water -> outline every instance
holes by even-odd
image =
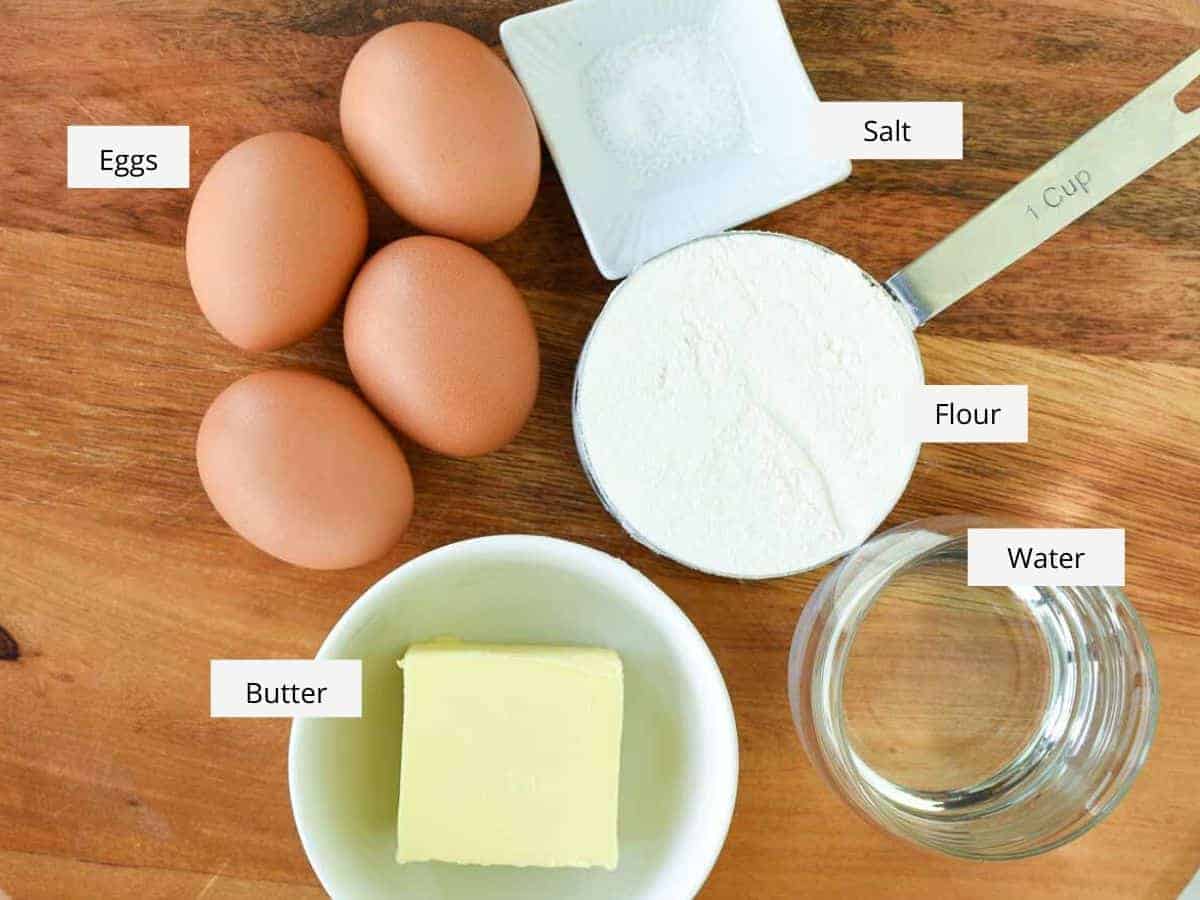
[[[843,705],[848,735],[860,759],[881,777],[911,791],[950,791],[987,781],[1029,746],[1039,733],[1049,699],[1051,669],[1041,628],[1025,602],[1007,588],[966,588],[962,569],[948,561],[901,573],[886,587],[859,628],[852,647],[843,684]]]
[[[1052,782],[1075,778],[1078,766],[1094,765],[1102,773],[1113,738],[1124,726],[1112,714],[1130,690],[1120,642],[1113,642],[1121,628],[1105,595],[1096,588],[983,588],[966,586],[966,549],[964,541],[945,544],[918,565],[896,575],[885,587],[859,627],[847,659],[842,698],[847,740],[865,778],[891,803],[918,816],[976,816],[1030,802]]]
[[[912,524],[877,537],[858,550],[821,584],[798,624],[789,667],[793,715],[805,747],[828,783],[860,812],[896,834],[947,854],[974,859],[1012,859],[1044,852],[1085,833],[1118,804],[1145,760],[1157,718],[1157,682],[1152,650],[1123,591],[1097,587],[982,588],[966,587],[966,529],[980,526],[979,518],[950,517]]]

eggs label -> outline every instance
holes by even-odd
[[[906,411],[906,430],[911,439],[927,443],[1028,443],[1028,387],[1024,385],[919,385],[909,396]]]
[[[86,126],[72,125],[67,127],[67,188],[113,189],[134,188],[188,188],[190,184],[190,130],[188,126]]]
[[[215,718],[361,718],[362,666],[361,660],[212,660],[210,664],[210,715]]]
[[[982,528],[968,530],[967,557],[967,586],[1046,586],[1123,586],[1125,582],[1125,529],[1057,529]]]

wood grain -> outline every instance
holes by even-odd
[[[1173,898],[1199,865],[1200,630],[1200,145],[1185,150],[931,324],[919,339],[931,383],[1029,383],[1032,439],[1027,446],[928,446],[892,522],[961,510],[1008,514],[1046,525],[1128,528],[1129,593],[1151,630],[1163,678],[1162,726],[1147,769],[1114,817],[1077,843],[1037,860],[981,868],[910,849],[860,821],[819,782],[793,735],[785,698],[786,653],[798,613],[823,572],[765,584],[736,585],[687,572],[640,549],[602,512],[575,460],[569,422],[570,379],[581,343],[609,288],[592,267],[552,165],[528,223],[488,251],[526,293],[539,327],[546,374],[532,423],[512,446],[481,461],[458,462],[411,450],[419,503],[413,530],[390,557],[351,573],[307,573],[270,560],[230,534],[203,497],[193,466],[194,430],[209,400],[240,374],[279,363],[304,365],[348,382],[338,323],[285,353],[247,356],[222,343],[197,314],[180,252],[189,192],[65,191],[65,124],[190,123],[194,185],[225,148],[255,132],[294,127],[337,142],[337,89],[346,62],[369,33],[391,22],[424,17],[453,23],[496,45],[498,23],[538,2],[270,0],[144,3],[8,0],[0,8],[0,359],[0,624],[20,651],[0,658],[0,898],[320,897],[292,826],[285,784],[286,723],[207,719],[208,659],[310,655],[348,603],[397,563],[448,541],[492,532],[537,532],[578,540],[629,559],[677,600],[710,641],[733,694],[741,738],[742,774],[738,807],[726,849],[703,894],[707,898],[878,897]],[[966,111],[966,158],[961,162],[860,162],[851,181],[755,224],[828,243],[882,277],[903,265],[1200,44],[1200,5],[1191,0],[784,0],[785,14],[818,90],[826,99],[963,99]],[[375,245],[408,231],[372,199]]]
[[[0,871],[5,873],[6,883],[16,886],[11,900],[60,900],[65,897],[82,896],[81,886],[86,886],[87,896],[137,898],[141,900],[174,900],[185,897],[201,900],[319,900],[327,895],[318,887],[297,883],[244,879],[223,875],[220,865],[214,873],[84,862],[36,854],[0,851]],[[0,889],[0,900],[4,900],[6,894]]]

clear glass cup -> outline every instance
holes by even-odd
[[[797,624],[789,664],[789,693],[794,721],[810,759],[833,789],[865,818],[919,845],[954,856],[984,860],[1019,858],[1045,852],[1076,838],[1101,821],[1123,798],[1148,754],[1159,710],[1157,676],[1151,644],[1122,590],[1097,587],[980,588],[966,586],[966,534],[969,527],[1008,527],[1012,524],[961,515],[914,522],[879,535],[848,556],[818,587]]]

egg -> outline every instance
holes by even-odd
[[[539,356],[536,332],[522,297],[503,271],[475,249],[445,238],[422,236],[398,240],[380,250],[365,265],[351,288],[344,317],[344,345],[353,374],[369,401],[402,432],[431,450],[455,457],[479,456],[505,445],[519,432],[534,406],[539,382]]]
[[[519,83],[503,61],[477,38],[449,26],[428,22],[409,22],[385,29],[368,40],[355,55],[345,75],[340,101],[341,126],[346,146],[363,176],[393,210],[421,230],[477,244],[492,241],[514,230],[528,214],[537,188],[541,163],[539,139],[534,117]]]
[[[201,310],[216,331],[239,348],[255,351],[274,350],[296,342],[318,330],[338,307],[365,253],[367,238],[367,210],[362,190],[349,166],[333,147],[315,138],[294,132],[275,132],[254,137],[229,150],[209,171],[196,193],[187,224],[186,257],[189,278]]]
[[[325,378],[305,371],[282,369],[257,372],[232,384],[218,396],[202,419],[195,450],[201,482],[215,509],[234,531],[263,551],[286,562],[313,569],[341,569],[361,565],[382,556],[400,540],[411,518],[414,487],[405,457],[389,429],[352,390]]]

